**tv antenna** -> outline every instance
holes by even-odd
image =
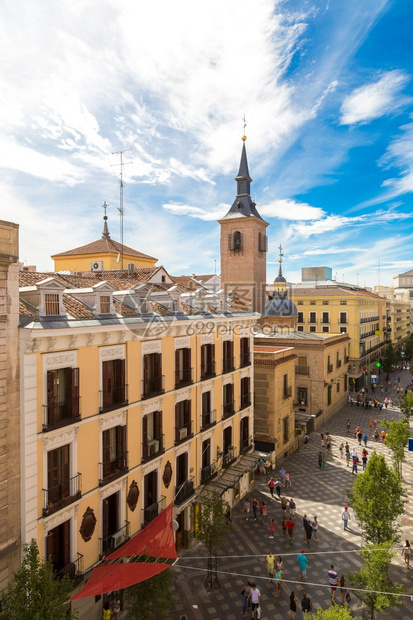
[[[118,209],[120,216],[120,228],[121,250],[121,268],[123,271],[124,265],[123,266],[124,243],[124,215],[123,192],[124,185],[123,180],[123,166],[127,164],[131,164],[133,162],[123,162],[123,154],[126,152],[131,150],[130,148],[117,151],[112,153],[112,155],[120,155],[120,163],[116,164],[112,164],[112,166],[120,166],[120,201]]]

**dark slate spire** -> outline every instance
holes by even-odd
[[[106,214],[106,211],[108,206],[106,202],[106,200],[102,206],[105,214],[103,218],[104,220],[104,225],[102,235],[102,239],[110,239],[110,235],[107,222],[108,218]]]
[[[221,220],[254,216],[260,219],[262,219],[257,210],[255,202],[252,201],[250,194],[250,185],[252,180],[249,174],[245,142],[247,137],[243,135],[243,144],[240,163],[239,171],[235,179],[237,183],[237,193],[236,198],[229,211]]]

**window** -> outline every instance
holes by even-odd
[[[286,417],[282,419],[283,425],[283,442],[286,443],[288,442],[289,438],[289,421],[288,417]]]
[[[166,276],[164,275],[162,275],[161,278],[162,283],[165,283],[166,281]]]
[[[306,406],[307,404],[308,393],[306,388],[299,387],[298,390],[298,401],[300,406]]]
[[[303,301],[299,301],[298,300],[297,305],[303,305]]]
[[[47,453],[47,502],[46,507],[49,512],[52,507],[61,506],[70,496],[70,443],[59,448],[52,450]]]
[[[102,412],[115,409],[127,403],[127,387],[125,383],[125,359],[117,359],[102,362],[102,385],[100,411]]]
[[[292,390],[290,386],[288,384],[288,374],[284,374],[283,377],[283,398],[285,399],[291,396]]]
[[[215,376],[215,344],[206,344],[201,346],[201,380],[210,377]]]
[[[299,313],[298,311],[298,317],[297,319],[298,323],[304,323],[304,314],[301,310]]]
[[[162,357],[161,353],[153,353],[149,354],[145,354],[143,361],[143,390],[142,398],[149,398],[164,392],[162,370]]]
[[[63,576],[66,574],[71,578],[75,578],[75,563],[71,563],[71,548],[70,525],[70,519],[49,531],[46,537],[46,557],[52,564],[57,576]]]
[[[142,419],[142,461],[145,461],[163,452],[164,448],[163,444],[162,419],[162,411],[155,411],[145,415]]]
[[[59,300],[60,295],[57,293],[45,293],[45,316],[56,316],[60,315],[60,298]]]
[[[243,409],[249,406],[250,406],[251,402],[250,391],[250,379],[249,377],[245,377],[241,379],[240,400],[240,409]]]
[[[126,436],[126,426],[116,426],[102,432],[102,461],[100,469],[100,483],[101,485],[114,479],[127,472],[127,459]]]
[[[175,442],[176,444],[187,439],[192,436],[191,411],[191,400],[184,400],[175,404]]]
[[[316,305],[316,301],[315,300],[311,300],[313,301],[310,301],[310,305]]]
[[[43,427],[44,431],[48,430],[69,424],[80,418],[79,407],[79,368],[63,368],[54,370],[47,371],[47,405],[45,408],[45,413]]]
[[[240,339],[240,367],[244,367],[250,364],[251,363],[250,352],[250,339],[247,337],[243,337],[241,338]]]
[[[312,332],[316,332],[316,326],[310,326],[309,331]]]
[[[348,388],[348,377],[346,373],[344,376],[344,391],[346,392]]]
[[[340,383],[339,380],[336,384],[336,390],[338,394],[340,391]]]
[[[201,430],[204,430],[213,424],[215,424],[215,411],[212,410],[212,391],[202,392],[202,402],[201,425]]]
[[[322,303],[324,305],[329,305],[329,301],[325,300],[323,300]]]
[[[342,323],[347,323],[347,312],[340,312],[339,322]]]
[[[298,325],[297,327],[297,331],[302,332],[304,331],[304,326],[302,325]]]
[[[333,366],[331,362],[331,357],[332,356],[328,355],[327,362],[327,373],[331,373],[333,370]]]
[[[111,300],[109,295],[101,295],[100,298],[100,313],[103,314],[110,314],[111,310],[111,304],[110,302]]]
[[[322,326],[322,332],[325,333],[329,333],[329,326]]]
[[[327,312],[323,312],[322,315],[322,323],[329,323],[329,313]]]
[[[222,371],[223,373],[233,371],[234,369],[233,343],[232,341],[228,340],[223,342],[223,366]]]
[[[249,417],[245,415],[240,421],[240,453],[244,452],[248,450],[250,446],[249,421]]]
[[[188,348],[175,349],[175,387],[178,387],[192,383],[191,353],[191,349]]]
[[[231,251],[241,251],[242,249],[242,234],[240,231],[236,231],[232,234],[228,234],[228,249]]]
[[[340,333],[345,333],[343,334],[347,333],[347,327],[344,327],[340,326]]]
[[[268,237],[264,234],[260,232],[258,234],[258,248],[259,252],[268,252]]]
[[[340,303],[340,305],[347,305],[347,301],[345,300],[341,300]]]
[[[300,355],[299,357],[298,355],[298,360],[296,368],[297,374],[303,374],[308,375],[309,370],[308,363],[308,359],[306,355]]]
[[[309,322],[312,323],[316,323],[317,321],[317,317],[316,312],[310,312],[309,317]]]
[[[231,416],[235,412],[234,405],[234,387],[232,383],[229,383],[223,386],[223,418]]]
[[[327,405],[331,405],[332,397],[332,386],[330,385],[328,385],[327,390]]]

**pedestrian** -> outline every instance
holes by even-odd
[[[373,421],[373,424],[375,430],[377,427],[377,418],[375,417]]]
[[[312,522],[312,525],[314,537],[314,541],[318,541],[317,535],[319,524],[318,520],[317,515],[315,515]]]
[[[364,434],[363,437],[364,445],[367,446],[368,437],[367,434]]]
[[[350,456],[350,451],[348,450],[347,449],[345,453],[346,463],[347,467],[349,467],[350,460],[351,454]]]
[[[329,439],[328,438],[326,446],[327,448],[327,453],[330,454],[331,454],[331,440]]]
[[[312,611],[312,604],[310,599],[307,593],[304,590],[303,595],[301,602],[301,608],[303,612],[303,613]]]
[[[308,559],[306,555],[305,557],[304,550],[302,549],[300,554],[297,557],[297,561],[300,571],[301,578],[301,582],[305,582],[306,573],[308,564]]]
[[[318,464],[321,471],[322,465],[322,453],[323,452],[319,451],[318,456]]]
[[[253,519],[256,520],[257,516],[258,509],[259,507],[259,503],[255,496],[254,498],[253,496],[252,504],[253,514]]]
[[[264,460],[262,456],[261,456],[259,460],[259,473],[260,475],[264,475],[265,473],[265,469]]]
[[[281,486],[281,482],[277,477],[277,479],[274,484],[278,498],[280,498]]]
[[[284,538],[285,539],[286,539],[287,533],[287,521],[285,517],[282,520],[282,521],[281,525]]]
[[[323,432],[322,430],[320,434],[321,438],[321,444],[323,447],[324,443],[323,445],[325,434],[324,430]]]
[[[349,521],[351,517],[350,516],[349,510],[347,506],[346,505],[342,511],[341,516],[343,523],[343,529],[345,530],[347,529],[348,521]]]
[[[270,583],[273,583],[274,573],[275,559],[271,551],[270,551],[267,556],[265,561],[270,579]]]
[[[340,458],[343,458],[344,449],[344,445],[345,444],[341,443],[339,449],[340,454]]]
[[[405,544],[403,548],[403,553],[405,561],[406,567],[408,570],[410,567],[410,560],[412,556],[412,549],[409,540],[406,539]]]
[[[289,502],[289,506],[290,516],[293,517],[295,516],[296,505],[292,497]]]
[[[352,457],[352,476],[355,472],[356,475],[358,473],[357,470],[359,459],[357,455]]]
[[[307,521],[307,525],[305,531],[306,531],[306,535],[307,547],[310,547],[311,543],[312,533],[313,535],[313,529],[309,519]]]
[[[250,585],[249,581],[247,581],[244,586],[241,592],[241,594],[243,597],[243,608],[242,615],[244,615],[247,610],[247,608],[249,612],[251,606],[250,593],[251,586]]]
[[[285,477],[286,471],[284,467],[282,467],[279,473],[280,473],[280,479],[282,487],[286,486],[285,485]]]
[[[274,499],[274,492],[275,482],[273,478],[271,477],[268,483],[268,484],[270,491],[272,499]]]
[[[250,506],[250,502],[248,497],[247,497],[244,502],[244,507],[245,519],[247,522],[249,518]]]
[[[277,568],[274,576],[275,586],[276,586],[275,591],[275,597],[277,600],[281,591],[281,587],[283,580],[283,570],[277,570]]]
[[[232,510],[230,505],[228,504],[227,504],[225,516],[226,518],[226,525],[229,526],[232,522]]]
[[[357,434],[357,438],[358,438],[359,445],[361,445],[361,443],[363,436],[363,434],[360,429]]]
[[[351,425],[349,418],[346,423],[347,431],[347,433],[350,433],[350,429]]]
[[[341,599],[340,601],[341,605],[344,605],[346,593],[347,591],[345,576],[343,573],[340,578],[339,584],[340,586],[340,595]]]
[[[103,611],[103,620],[110,620],[112,613],[110,609],[109,602],[107,602],[104,604]]]
[[[295,620],[296,616],[296,609],[297,611],[296,603],[298,600],[296,596],[295,595],[294,591],[291,591],[290,598],[290,614],[289,616],[290,620]]]
[[[307,450],[309,442],[309,437],[307,433],[304,436],[304,446]]]
[[[270,532],[269,539],[273,539],[274,538],[275,522],[273,518],[272,517],[270,521],[269,532]]]
[[[367,453],[363,453],[362,456],[362,465],[363,471],[366,471],[367,461],[368,460]]]
[[[386,431],[383,429],[381,433],[383,444],[386,438]]]
[[[285,484],[286,490],[289,490],[291,485],[291,483],[290,476],[288,472],[286,472],[285,477]]]
[[[275,570],[277,571],[281,570],[284,571],[284,565],[281,557],[279,556],[276,557]]]
[[[295,525],[294,520],[290,517],[286,524],[290,541],[290,545],[294,544],[293,543],[293,538]]]
[[[286,517],[286,513],[288,505],[288,502],[286,498],[284,497],[282,497],[281,500],[281,509],[282,507],[284,517]]]
[[[120,607],[120,600],[118,599],[114,599],[112,602],[112,618],[116,620],[119,620],[119,615],[121,610]]]
[[[264,501],[261,501],[260,508],[261,520],[261,524],[264,524],[264,520],[267,515],[267,507]]]
[[[302,522],[303,524],[304,536],[303,540],[306,541],[307,537],[306,533],[307,534],[306,530],[308,521],[307,516],[305,513],[303,516]]]
[[[374,435],[376,442],[379,442],[379,432],[377,428],[375,428]]]
[[[330,565],[332,566],[328,572],[329,582],[331,590],[331,597],[333,603],[335,600],[335,596],[337,587],[338,575],[334,568],[334,565]]]
[[[253,620],[255,613],[255,609],[259,608],[260,600],[260,595],[261,595],[260,591],[256,586],[255,582],[252,582],[251,585],[249,594],[249,598],[251,603],[251,617]]]
[[[322,451],[322,468],[325,468],[326,462],[326,455],[325,451]]]

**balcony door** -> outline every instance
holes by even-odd
[[[230,426],[223,430],[223,449],[224,455],[228,453],[228,450],[231,445],[232,447],[232,427]]]
[[[187,481],[188,477],[188,453],[186,452],[177,457],[176,462],[176,483],[178,487]]]
[[[202,445],[201,465],[202,469],[203,469],[209,466],[211,462],[211,439],[208,439],[204,441],[203,440]]]
[[[66,566],[70,564],[70,549],[71,545],[70,534],[70,520],[69,520],[49,531],[46,540],[46,557],[53,565],[54,570],[58,572],[62,571]]]
[[[249,442],[249,418],[247,415],[246,417],[242,418],[240,422],[240,436],[241,450],[245,450],[248,448]]]
[[[114,473],[125,469],[127,460],[126,457],[126,426],[117,426],[102,432],[103,475],[104,479]]]
[[[119,492],[116,492],[102,501],[102,527],[103,549],[104,554],[110,547],[110,538],[120,529],[119,518]]]
[[[144,478],[144,505],[145,509],[150,507],[158,502],[158,478],[157,469],[147,474]]]
[[[48,505],[54,505],[70,497],[70,443],[47,453],[48,477]]]
[[[79,368],[63,368],[54,370],[47,371],[47,426],[57,425],[62,421],[73,418],[79,417]]]
[[[109,409],[116,405],[124,403],[126,399],[125,396],[125,360],[121,359],[104,361],[102,364],[102,380],[103,402],[103,409]]]

